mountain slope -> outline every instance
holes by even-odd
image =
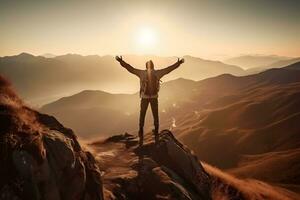
[[[277,184],[300,193],[299,181],[300,175],[298,170],[300,166],[300,160],[299,162],[300,155],[300,151],[298,147],[294,149],[286,150],[271,152],[255,155],[247,155],[242,157],[237,167],[229,170],[230,173],[243,178],[243,177],[252,178],[258,179],[273,183],[277,183]],[[275,177],[274,175],[277,171],[278,173]]]
[[[226,94],[210,102],[200,109],[196,116],[194,114],[187,114],[185,118],[176,120],[176,130],[178,138],[191,148],[200,157],[205,161],[216,166],[227,169],[232,173],[242,177],[254,178],[278,184],[283,185],[287,188],[292,188],[299,193],[299,172],[295,169],[299,168],[300,160],[299,153],[300,139],[299,135],[300,127],[298,123],[300,114],[300,74],[298,69],[300,69],[300,62],[282,69],[273,69],[259,74],[246,77],[239,77],[243,80],[238,81],[233,77],[226,81],[230,84],[234,80],[239,87],[229,90],[232,94]],[[226,92],[226,87],[221,90]],[[190,118],[197,118],[191,121]],[[222,85],[226,85],[223,81]]]
[[[245,150],[247,146],[253,146],[251,137],[256,138],[257,141],[262,142],[263,148],[267,148],[264,142],[269,140],[257,137],[269,138],[270,143],[276,145],[275,140],[282,141],[280,139],[287,136],[282,133],[287,126],[293,124],[298,118],[298,114],[300,106],[300,71],[291,69],[289,65],[286,69],[274,69],[255,75],[237,78],[230,77],[219,85],[214,80],[210,79],[202,81],[202,85],[205,84],[208,89],[214,91],[221,87],[225,95],[219,97],[205,105],[202,109],[209,109],[200,113],[201,117],[196,124],[188,124],[197,129],[207,129],[210,133],[210,137],[226,137],[226,132],[230,133],[232,142],[236,141]],[[296,136],[299,126],[289,126],[290,137]],[[297,140],[286,139],[292,146],[296,146]],[[236,87],[224,88],[224,85],[229,85],[233,83]],[[274,128],[279,137],[271,138],[274,134]],[[210,145],[205,140],[206,146],[214,147],[216,145]],[[295,68],[299,67],[299,63],[294,65]],[[260,151],[261,148],[256,147],[256,151]],[[270,147],[264,151],[271,150],[272,147]],[[250,142],[247,145],[243,141]],[[213,142],[218,140],[212,138]],[[268,132],[271,136],[266,136]],[[232,146],[236,148],[237,144]],[[207,83],[209,80],[212,84]],[[183,137],[184,133],[180,133]],[[202,144],[194,144],[200,146]],[[229,93],[224,92],[229,91]]]
[[[73,128],[82,137],[87,138],[97,136],[106,136],[117,133],[121,131],[133,131],[136,129],[136,125],[139,113],[139,94],[112,94],[100,91],[83,91],[79,93],[68,97],[62,98],[52,103],[47,104],[40,109],[40,111],[56,116],[61,121],[68,126]],[[193,88],[196,82],[194,81],[183,79],[179,79],[171,81],[162,84],[160,95],[160,108],[165,110],[165,115],[167,115],[169,107],[176,101],[178,106],[180,102],[184,101],[183,96],[187,97],[192,94],[185,88]],[[176,89],[177,93],[173,93]]]
[[[101,131],[101,135],[104,136],[125,130],[135,129],[133,125],[136,120],[136,110],[138,110],[138,95],[120,94],[111,94],[100,91],[83,91],[79,93],[68,97],[62,98],[50,104],[43,106],[40,111],[56,116],[61,121],[68,126],[73,128],[82,137],[88,138],[88,136],[93,137]]]

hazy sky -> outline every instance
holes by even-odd
[[[150,0],[144,1],[113,1],[73,0],[59,1],[53,0],[49,1],[43,0],[34,1],[26,0],[0,0],[0,56],[17,54],[21,52],[27,52],[37,55],[48,53],[58,54],[77,53],[85,55],[92,54],[104,55],[109,54],[141,54],[174,55],[179,56],[188,55],[218,59],[243,54],[274,54],[286,56],[300,56],[300,0],[251,0],[187,1],[161,1]]]

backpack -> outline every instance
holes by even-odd
[[[153,96],[158,94],[160,88],[160,84],[161,80],[157,78],[156,74],[152,72],[152,75],[149,77],[147,73],[142,81],[142,85],[140,93],[142,94],[142,93],[149,96]]]

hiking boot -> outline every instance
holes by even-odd
[[[159,140],[159,136],[157,132],[154,137],[155,137],[155,144],[158,144]]]
[[[143,138],[141,136],[139,139],[139,145],[140,147],[143,146]]]
[[[143,144],[143,131],[140,130],[139,133],[139,146],[142,146]]]
[[[158,144],[159,140],[159,135],[157,130],[155,129],[152,130],[152,131],[154,135],[155,143]]]

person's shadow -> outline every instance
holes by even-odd
[[[135,149],[135,153],[138,157],[138,161],[136,166],[137,176],[137,180],[140,192],[142,192],[143,188],[143,182],[145,181],[145,177],[146,177],[148,172],[147,165],[145,162],[145,158],[149,156],[149,154],[152,150],[153,147],[152,144],[147,144],[142,146],[141,146]]]
[[[138,155],[138,169],[141,169],[143,167],[143,163],[145,155],[141,154],[142,155]]]
[[[140,176],[142,176],[146,173],[145,171],[147,167],[147,164],[145,165],[144,161],[146,157],[152,158],[151,157],[151,156],[154,152],[152,151],[155,151],[155,144],[153,143],[150,144],[147,144],[143,146],[139,147],[135,150],[135,153],[138,157],[137,170],[138,174],[138,178],[144,178]]]
[[[145,155],[141,154],[142,155],[138,155],[137,171],[137,182],[139,193],[142,193],[143,191],[144,173],[145,175],[144,161],[143,163]]]
[[[157,145],[153,142],[145,144],[143,146],[137,147],[134,151],[134,152],[138,159],[136,164],[135,167],[137,174],[136,178],[139,194],[145,194],[149,188],[149,181],[153,181],[152,173],[152,169],[154,165],[155,161],[151,161],[157,152],[156,146]]]

